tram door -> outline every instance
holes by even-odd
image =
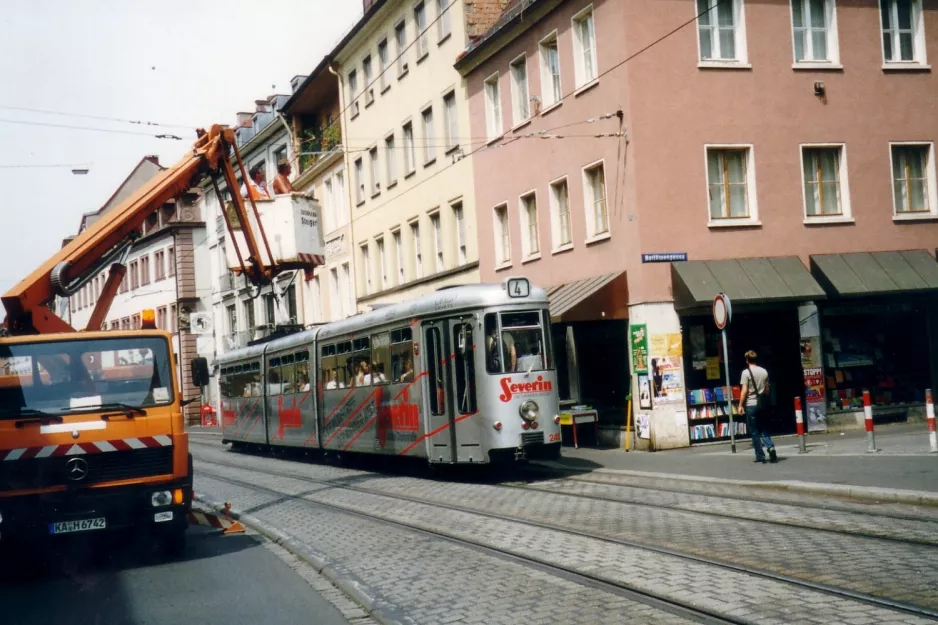
[[[427,432],[436,434],[428,437],[429,445],[429,457],[431,462],[456,462],[456,446],[455,423],[451,400],[452,392],[452,345],[448,337],[451,320],[439,320],[423,323],[424,340],[425,384],[425,399],[428,417]]]

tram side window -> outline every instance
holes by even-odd
[[[232,396],[230,388],[231,378],[230,368],[222,368],[219,377],[219,387],[220,395],[225,398],[229,398]]]
[[[476,412],[476,401],[475,360],[475,348],[472,325],[467,321],[453,327],[453,342],[455,349],[456,406],[459,414],[470,414]]]
[[[414,381],[413,352],[413,346],[412,329],[409,327],[391,331],[391,343],[390,352],[392,381],[396,383],[408,383]]]
[[[270,358],[267,378],[268,384],[268,394],[271,396],[276,396],[281,394],[282,387],[280,366],[281,368],[281,358]]]
[[[486,369],[488,373],[502,373],[501,360],[501,346],[498,340],[497,317],[495,313],[485,314],[484,321],[485,345]]]
[[[338,384],[338,388],[343,388],[350,387],[354,379],[354,360],[351,356],[352,348],[352,343],[348,341],[340,343],[336,345],[336,377]]]
[[[390,368],[390,333],[386,332],[371,336],[371,342],[372,353],[371,384],[387,384],[389,380],[388,375]]]
[[[320,362],[321,366],[320,381],[323,389],[330,390],[338,388],[338,383],[336,367],[336,345],[328,345],[321,348],[321,355]]]
[[[289,354],[282,357],[281,370],[281,380],[282,384],[281,391],[282,394],[292,394],[295,390],[295,355]]]
[[[307,351],[299,352],[295,355],[295,383],[294,392],[300,392],[304,393],[310,391],[309,366],[309,354]]]
[[[255,362],[245,366],[245,369],[248,373],[248,377],[250,389],[250,396],[255,397],[259,397],[261,394],[261,375],[260,362]]]
[[[366,386],[371,384],[372,377],[371,373],[371,350],[369,338],[362,338],[353,340],[353,352],[352,356],[354,377],[354,386]]]
[[[549,311],[546,309],[542,311],[543,324],[542,326],[545,330],[545,335],[546,339],[544,343],[547,363],[546,366],[547,369],[554,369],[553,343],[550,330],[551,328],[550,316]]]
[[[445,398],[444,369],[441,363],[445,357],[443,353],[441,333],[438,328],[427,328],[426,337],[428,385],[430,402],[430,410],[433,415],[444,415]]]

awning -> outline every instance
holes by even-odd
[[[552,319],[557,319],[577,305],[585,300],[625,272],[616,272],[587,278],[548,288],[547,292],[549,300],[549,310]]]
[[[816,255],[810,257],[811,272],[831,295],[844,297],[885,294],[911,293],[938,290],[938,262],[925,250],[910,250],[906,251]]]
[[[751,304],[808,301],[825,298],[824,291],[811,275],[798,257],[786,257],[680,262],[672,263],[671,268],[673,293],[676,311],[711,306],[715,296],[721,292],[728,294],[733,304]]]

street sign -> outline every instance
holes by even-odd
[[[731,304],[729,296],[723,293],[719,293],[714,299],[712,308],[714,321],[718,329],[723,330],[730,324],[732,313]]]

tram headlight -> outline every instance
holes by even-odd
[[[531,400],[527,400],[521,405],[519,410],[521,418],[527,421],[534,421],[539,415],[539,407],[537,403]]]

